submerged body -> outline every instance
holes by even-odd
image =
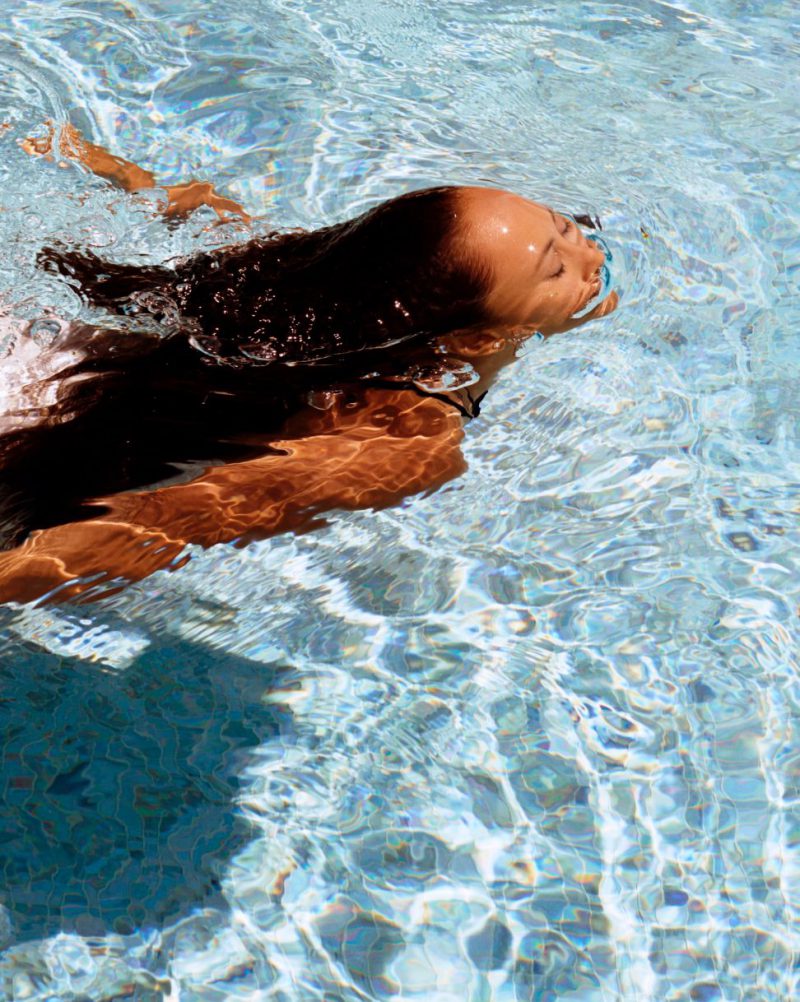
[[[514,194],[485,188],[435,188],[399,197],[345,223],[309,233],[277,234],[155,268],[110,264],[81,251],[47,250],[41,262],[68,275],[89,300],[127,318],[126,328],[78,326],[62,332],[50,348],[25,361],[14,404],[0,418],[0,462],[5,467],[0,504],[6,551],[0,555],[0,600],[91,595],[174,564],[189,542],[205,546],[307,527],[332,508],[382,507],[456,477],[464,468],[459,446],[464,416],[472,416],[499,368],[512,359],[518,342],[536,329],[545,334],[568,330],[614,309],[614,294],[578,320],[574,315],[598,295],[604,254],[573,221]],[[153,177],[67,131],[68,154],[130,190],[152,183]],[[179,211],[188,211],[187,190],[218,211],[244,211],[206,186],[180,186]]]

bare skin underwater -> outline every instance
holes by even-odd
[[[468,258],[469,272],[481,275],[472,324],[396,346],[390,338],[379,353],[346,354],[314,366],[242,367],[238,354],[229,365],[215,366],[180,344],[139,370],[134,350],[130,370],[143,373],[140,384],[117,371],[127,365],[126,348],[112,366],[100,359],[108,338],[92,327],[69,331],[38,358],[18,399],[0,418],[0,461],[12,495],[20,483],[19,498],[70,497],[15,533],[0,554],[0,601],[94,600],[164,568],[175,568],[188,561],[187,547],[246,541],[318,526],[327,511],[386,508],[414,494],[438,488],[466,470],[461,448],[465,418],[472,415],[501,368],[512,361],[520,343],[536,329],[547,335],[571,329],[612,312],[618,301],[613,293],[578,320],[574,317],[599,291],[602,253],[571,221],[538,204],[496,189],[462,188],[444,193],[457,235],[435,253]],[[68,126],[22,144],[30,154],[73,160],[129,192],[156,187],[154,175],[82,138]],[[120,440],[139,437],[142,457],[162,449],[166,469],[129,471],[137,464],[128,456],[110,486],[76,473],[68,450],[86,447],[86,434],[97,435],[102,447],[91,468],[117,461],[118,440],[103,437],[117,421]],[[251,221],[243,208],[201,181],[166,188],[166,215],[181,217],[204,205],[221,217]],[[451,390],[442,376],[470,367],[474,372],[470,386]],[[343,240],[372,240],[369,221],[353,236],[343,231]],[[173,456],[163,444],[180,441]],[[196,445],[206,435],[207,450]]]

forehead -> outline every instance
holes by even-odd
[[[463,188],[460,195],[462,223],[471,243],[478,248],[482,247],[488,251],[497,251],[514,246],[535,251],[542,243],[551,237],[554,224],[553,213],[549,208],[510,192],[485,188]]]
[[[549,208],[512,193],[490,189],[463,189],[461,209],[462,236],[471,253],[491,272],[495,287],[506,282],[530,281],[535,278],[546,264],[556,229],[553,213]]]

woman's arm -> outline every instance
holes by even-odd
[[[52,600],[61,601],[98,588],[108,595],[108,584],[118,579],[123,583],[142,579],[160,568],[180,566],[188,557],[182,554],[188,543],[207,547],[217,543],[263,538],[284,531],[304,531],[318,524],[321,515],[333,509],[351,510],[388,507],[413,494],[434,489],[463,472],[465,465],[460,449],[463,432],[459,410],[445,402],[404,389],[390,390],[371,388],[354,409],[341,397],[327,411],[309,411],[285,431],[291,438],[267,444],[271,451],[257,459],[212,468],[191,482],[145,492],[131,492],[97,500],[102,512],[92,519],[36,531],[20,546],[0,555],[0,601],[32,601],[58,589]]]
[[[159,185],[153,173],[131,162],[112,154],[104,148],[83,138],[78,130],[67,122],[58,132],[52,123],[48,123],[48,136],[26,139],[21,144],[23,149],[31,155],[48,156],[56,154],[80,163],[98,176],[110,181],[125,191],[132,192],[161,187],[167,194],[168,201],[165,213],[168,217],[181,217],[202,206],[207,206],[213,209],[222,220],[234,215],[249,223],[250,217],[239,203],[218,194],[211,183],[192,180],[184,184],[168,186]]]

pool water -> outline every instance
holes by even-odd
[[[0,239],[3,309],[29,319],[49,305],[67,318],[87,315],[71,289],[35,268],[36,251],[52,241],[82,243],[123,259],[156,260],[238,236],[202,214],[173,229],[154,216],[151,196],[125,197],[77,168],[28,158],[15,141],[64,119],[170,182],[204,176],[275,226],[316,226],[426,183],[492,183],[602,220],[623,302],[614,316],[571,334],[527,344],[466,428],[467,473],[440,490],[386,511],[335,515],[317,533],[195,552],[180,571],[161,572],[95,604],[0,609],[3,794],[0,810],[0,996],[16,1000],[423,1000],[427,1002],[781,1002],[800,997],[800,707],[798,538],[800,322],[800,33],[792,0],[540,4],[515,0],[217,0],[20,0],[0,10]]]

